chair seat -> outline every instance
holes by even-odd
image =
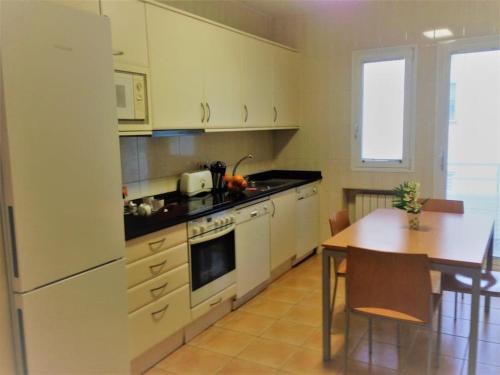
[[[336,272],[338,277],[339,276],[345,276],[347,272],[347,261],[344,257],[344,259],[342,259],[338,266]]]
[[[427,323],[415,317],[398,311],[393,310],[374,307],[359,307],[351,310],[354,312],[371,315],[379,317],[392,319],[400,321],[408,322],[416,324],[427,324]],[[441,294],[433,293],[433,305],[434,311],[440,304]]]
[[[472,293],[472,279],[469,277],[457,274],[444,274],[442,285],[443,290],[466,293]],[[492,271],[483,271],[481,277],[481,294],[487,296],[500,297],[500,272]]]

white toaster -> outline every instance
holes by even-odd
[[[190,197],[203,192],[211,192],[213,185],[211,172],[208,170],[204,170],[202,171],[184,173],[181,175],[180,184],[179,188],[181,193]]]

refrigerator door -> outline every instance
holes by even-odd
[[[21,351],[25,367],[22,372],[33,374],[129,374],[127,308],[124,263],[120,260],[83,273],[24,294],[15,295],[19,329],[24,347]]]
[[[28,291],[78,273],[123,256],[124,244],[121,192],[121,172],[113,77],[110,26],[107,18],[44,2],[3,1],[1,5],[0,36],[3,95],[5,110],[5,121],[1,121],[1,155],[5,177],[6,200],[10,208],[11,260],[14,290],[20,292]]]

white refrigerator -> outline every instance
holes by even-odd
[[[110,27],[108,18],[44,2],[32,1],[0,1],[0,102],[1,212],[11,294],[11,303],[19,372],[34,374],[124,374],[129,372],[128,339],[124,253],[124,236],[121,195],[121,174],[114,88]]]

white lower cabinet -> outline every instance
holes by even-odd
[[[178,330],[182,328],[190,322],[189,286],[185,285],[154,302],[136,311],[129,315],[130,347],[131,358],[135,358],[156,344],[167,338]]]
[[[132,312],[147,304],[152,302],[160,298],[178,288],[189,283],[189,276],[188,263],[174,269],[151,280],[147,281],[128,290],[128,311]]]
[[[296,219],[297,215],[296,211],[297,203],[296,191],[292,189],[271,196],[270,201],[271,205],[270,234],[270,257],[271,271],[275,269],[291,258],[296,254]]]

